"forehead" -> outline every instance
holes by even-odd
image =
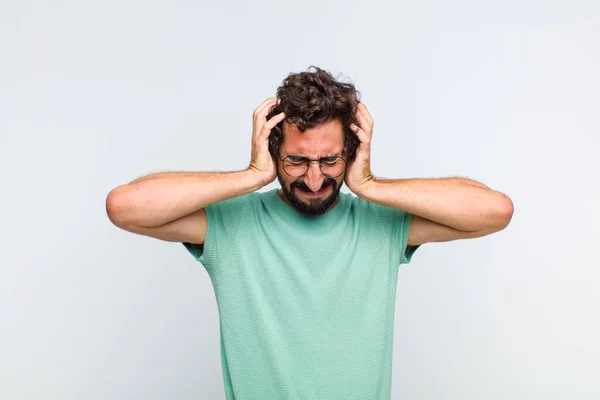
[[[282,145],[282,150],[287,154],[301,155],[318,158],[329,155],[340,155],[344,147],[344,134],[342,125],[340,121],[336,119],[331,119],[311,128],[309,128],[302,132],[293,124],[284,123],[284,139]]]

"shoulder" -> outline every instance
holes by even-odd
[[[377,218],[385,220],[392,221],[400,217],[408,215],[405,211],[382,205],[365,200],[353,194],[344,194],[347,198],[347,202],[354,213],[359,213],[366,217]]]
[[[226,221],[231,221],[228,223],[233,223],[241,219],[242,216],[249,213],[249,207],[254,208],[253,204],[259,201],[259,194],[255,192],[227,199],[209,205],[204,208],[208,220],[217,221],[222,223]]]
[[[256,192],[252,192],[247,194],[227,199],[214,203],[206,207],[207,208],[211,207],[214,208],[235,210],[238,209],[246,204],[250,203],[257,200],[260,194]]]

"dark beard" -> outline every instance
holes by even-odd
[[[286,187],[279,173],[277,176],[282,188],[283,193],[285,197],[293,207],[297,211],[306,217],[315,217],[321,215],[331,208],[336,202],[338,198],[340,189],[337,184],[334,178],[325,178],[320,190],[332,185],[332,191],[330,195],[324,199],[311,199],[309,204],[304,203],[293,191],[293,188],[303,189],[307,191],[311,191],[304,182],[295,181],[290,184],[290,190]]]

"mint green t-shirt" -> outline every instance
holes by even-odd
[[[296,399],[319,400],[377,400],[390,399],[395,299],[399,264],[408,263],[417,247],[406,246],[412,214],[365,201],[352,194],[340,193],[338,204],[321,216],[308,218],[301,215],[279,197],[277,188],[263,193],[256,192],[207,206],[208,229],[204,245],[184,244],[191,254],[203,264],[211,279],[219,311],[222,369],[227,400],[247,400]]]

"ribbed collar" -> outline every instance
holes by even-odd
[[[278,194],[279,188],[263,193],[263,200],[268,208],[275,212],[284,220],[312,229],[330,229],[338,223],[347,210],[350,204],[350,195],[340,192],[338,202],[329,210],[320,216],[314,217],[307,217],[298,212],[290,205],[283,200]]]

